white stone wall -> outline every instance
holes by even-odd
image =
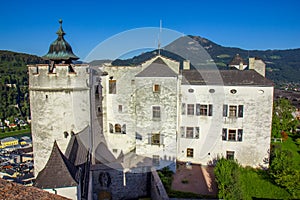
[[[135,102],[133,102],[132,96],[135,91],[135,75],[142,70],[142,66],[130,67],[113,67],[109,66],[104,68],[104,71],[108,72],[108,75],[102,77],[103,102],[103,133],[105,137],[108,148],[113,152],[116,158],[122,151],[124,155],[129,152],[135,148],[135,110],[134,108]],[[114,124],[126,125],[126,134],[114,133],[109,133],[109,124],[116,125]],[[109,82],[111,76],[116,82],[116,94],[109,94]],[[122,112],[119,112],[119,105],[123,106],[122,107]]]
[[[226,151],[235,151],[235,157],[241,165],[257,167],[262,166],[267,167],[269,155],[271,130],[273,95],[273,87],[231,86],[210,86],[182,85],[182,102],[188,104],[213,104],[213,116],[196,116],[180,115],[180,126],[200,127],[200,135],[199,139],[194,139],[182,138],[179,134],[178,143],[178,153],[177,158],[181,161],[189,161],[194,163],[207,164],[218,156],[222,156],[226,157]],[[237,118],[223,117],[223,104],[234,105],[244,105],[243,118]],[[243,141],[222,141],[222,128],[233,129],[243,129]],[[187,148],[194,148],[194,158],[187,158]],[[237,90],[235,94],[229,92],[233,89]],[[189,89],[194,89],[193,93],[188,92]],[[215,89],[214,93],[209,92],[210,89]]]
[[[136,150],[137,154],[146,156],[152,158],[153,155],[158,155],[160,158],[160,165],[163,167],[175,162],[176,158],[176,152],[177,116],[179,92],[178,81],[177,77],[163,77],[159,78],[155,77],[154,78],[148,77],[138,77],[136,80],[135,104],[136,104],[136,133],[141,136],[141,140],[137,140]],[[159,133],[161,136],[161,145],[153,145],[149,144],[148,137],[151,137],[150,133]],[[152,106],[160,106],[160,120],[153,119],[152,112]],[[153,87],[154,83],[160,85],[160,92],[157,93],[153,92]]]
[[[57,188],[51,189],[44,189],[44,190],[49,192],[55,194],[68,198],[74,200],[81,199],[78,197],[77,190],[78,189],[75,185],[74,187]]]
[[[30,97],[31,117],[32,121],[31,126],[32,130],[35,167],[35,176],[43,169],[49,158],[52,148],[54,140],[56,140],[63,154],[71,137],[71,131],[76,133],[88,126],[90,119],[89,95],[88,80],[89,75],[86,70],[87,66],[75,66],[74,68],[76,73],[68,73],[68,66],[66,65],[56,66],[56,73],[48,73],[48,65],[41,65],[37,66],[29,66],[29,85]],[[64,134],[65,130],[69,134],[66,139]]]

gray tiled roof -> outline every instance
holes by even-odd
[[[56,142],[55,140],[51,154],[47,163],[43,170],[39,173],[36,179],[35,186],[44,189],[68,187],[73,186],[77,186],[78,184],[75,178],[76,174],[77,171],[75,166],[70,163],[60,150]]]
[[[143,71],[136,75],[136,77],[176,77],[177,75],[161,58],[157,58],[156,60],[143,70]]]
[[[73,164],[76,166],[78,166],[85,163],[87,161],[88,151],[86,147],[81,140],[80,134],[81,135],[89,135],[85,133],[89,131],[89,128],[87,127],[77,134],[72,135],[67,147],[65,154],[66,158]]]
[[[188,84],[195,85],[214,85],[237,86],[274,86],[273,82],[264,77],[255,71],[253,70],[185,70],[182,72],[183,78],[182,84],[184,85]]]

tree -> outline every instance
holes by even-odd
[[[300,198],[300,187],[299,183],[300,177],[300,170],[293,167],[294,163],[292,157],[293,156],[291,151],[287,150],[281,150],[281,148],[276,148],[273,153],[271,158],[270,173],[271,177],[276,184],[287,189],[288,192],[293,195],[294,198]]]
[[[216,166],[214,170],[215,175],[217,184],[218,184],[218,196],[219,198],[230,199],[243,199],[240,185],[240,181],[238,180],[240,171],[239,170],[239,166],[237,162],[233,160],[228,160],[222,157],[217,162]]]
[[[294,133],[299,123],[299,121],[291,114],[297,109],[293,106],[292,106],[289,100],[281,98],[274,102],[273,110],[272,125],[272,136],[275,137],[281,137],[281,135],[280,135],[282,131],[292,134]]]

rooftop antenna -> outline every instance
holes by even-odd
[[[162,30],[162,20],[160,20],[160,26],[158,38],[158,55],[160,55],[160,45],[161,47],[160,38]]]

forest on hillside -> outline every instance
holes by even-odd
[[[0,114],[0,119],[3,123],[5,119],[14,122],[15,118],[26,120],[30,115],[29,97],[28,88],[28,81],[27,64],[45,63],[45,61],[39,57],[27,54],[18,53],[7,51],[0,51]]]

